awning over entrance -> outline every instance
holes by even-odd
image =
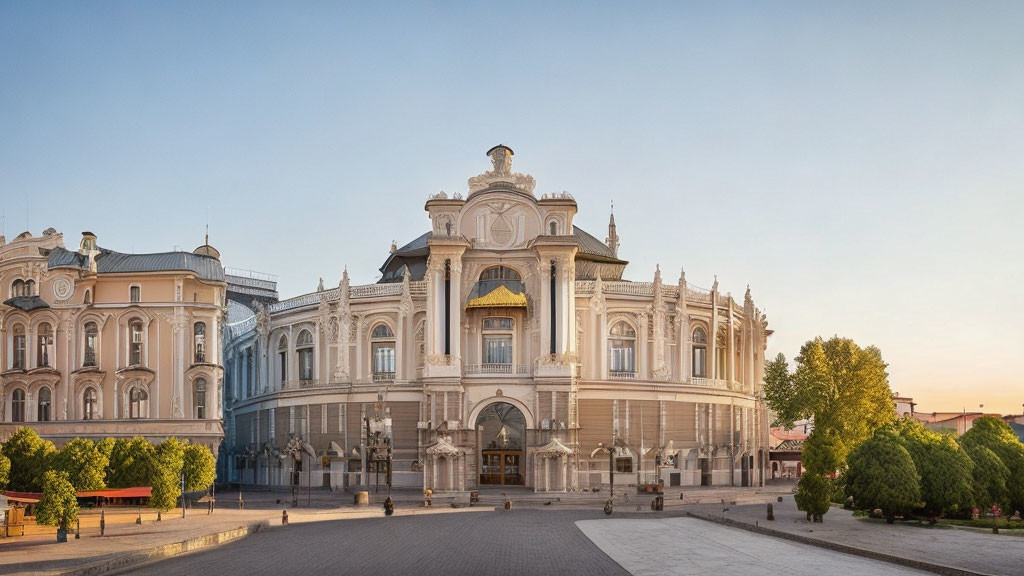
[[[467,302],[466,309],[482,308],[527,308],[527,298],[523,292],[514,293],[507,288],[504,284],[499,284],[494,290],[483,296],[471,299]]]
[[[567,456],[572,454],[572,450],[564,445],[556,438],[552,438],[547,444],[536,449],[536,455],[541,456],[555,457],[565,455]]]

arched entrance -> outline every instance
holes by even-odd
[[[496,402],[484,408],[477,417],[476,424],[480,446],[480,485],[524,485],[525,457],[524,447],[525,443],[526,420],[522,412],[512,404],[505,402]]]

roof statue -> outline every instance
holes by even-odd
[[[536,184],[535,178],[528,174],[513,173],[511,169],[512,159],[514,152],[508,147],[500,144],[488,150],[487,154],[490,158],[492,163],[492,170],[473,177],[468,180],[470,194],[489,188],[493,184],[499,182],[510,184],[516,189],[532,195]]]

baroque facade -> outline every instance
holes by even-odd
[[[394,485],[458,492],[489,485],[521,485],[541,491],[585,490],[609,481],[609,468],[614,465],[617,483],[664,481],[666,485],[760,485],[767,465],[768,421],[761,391],[767,324],[748,291],[741,302],[717,290],[694,287],[681,272],[677,284],[664,283],[659,268],[648,282],[626,281],[613,216],[604,242],[573,225],[578,203],[567,193],[535,195],[533,177],[511,171],[512,149],[499,145],[488,151],[493,169],[470,179],[467,195],[431,195],[425,205],[431,229],[403,247],[393,245],[376,284],[352,286],[346,269],[338,285],[278,302],[231,300],[224,334],[226,441],[225,461],[231,480],[262,484],[307,483],[348,487],[377,483],[368,448],[378,417],[391,439]],[[317,458],[296,457],[296,440]]]
[[[226,285],[218,252],[206,243],[192,253],[124,254],[100,247],[94,234],[85,231],[77,250],[65,249],[62,235],[50,229],[37,238],[26,231],[8,244],[0,236],[0,321],[2,402],[0,406],[0,441],[9,437],[18,427],[27,426],[59,445],[75,437],[101,438],[143,436],[155,442],[174,436],[209,446],[216,454],[223,438],[219,333],[224,311]]]

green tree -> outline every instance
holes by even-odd
[[[827,341],[817,338],[805,344],[796,360],[798,365],[793,375],[793,394],[790,407],[776,411],[813,419],[815,428],[828,431],[833,439],[837,459],[841,466],[850,450],[871,436],[876,429],[896,419],[885,363],[878,348],[871,346],[862,349],[849,339],[835,337]]]
[[[97,450],[105,456],[109,460],[112,454],[116,441],[114,438],[107,437],[100,440],[95,443]]]
[[[968,454],[960,447],[952,436],[928,430],[919,421],[909,418],[902,418],[880,429],[878,433],[890,435],[906,449],[911,456],[920,479],[920,490],[924,509],[937,515],[950,514],[961,514],[969,511],[973,503],[973,475],[974,463]]]
[[[205,490],[214,482],[216,473],[216,461],[212,453],[207,447],[197,444],[189,444],[184,448],[183,462],[186,490],[190,492]]]
[[[42,482],[44,473],[52,467],[52,458],[56,451],[53,443],[43,439],[31,428],[23,427],[17,430],[4,445],[3,452],[10,462],[8,489],[16,491],[39,492],[43,489]]]
[[[896,515],[903,515],[920,505],[920,480],[909,452],[890,434],[880,433],[873,436],[855,448],[848,456],[848,467],[844,476],[848,495],[853,497],[855,507],[862,509],[869,509],[881,508],[888,523],[892,523]]]
[[[798,490],[794,497],[798,509],[806,513],[808,519],[817,522],[823,522],[823,515],[829,510],[832,487],[830,478],[824,475],[806,471],[801,477],[798,486]]]
[[[772,423],[772,426],[792,427],[793,422],[800,419],[800,415],[797,404],[793,401],[795,397],[794,380],[789,371],[789,367],[784,354],[779,353],[774,360],[766,361],[764,375],[764,390],[766,402],[772,409],[775,414],[775,419]]]
[[[113,488],[120,488],[144,486],[150,486],[156,454],[153,445],[142,437],[129,438],[118,438],[112,445],[106,475],[106,484]],[[106,450],[106,444],[102,447]]]
[[[155,447],[152,473],[149,484],[152,488],[152,495],[150,499],[150,506],[161,511],[167,511],[174,507],[181,494],[181,476],[184,465],[185,444],[172,437]]]
[[[972,479],[973,501],[978,508],[989,509],[994,503],[1001,509],[1005,509],[1009,502],[1009,492],[1006,486],[1010,476],[1010,471],[993,451],[981,445],[975,445],[965,449],[974,464]]]
[[[75,490],[70,481],[66,472],[50,470],[45,472],[42,479],[42,497],[35,507],[35,519],[38,524],[54,526],[62,530],[68,530],[77,519],[79,510]]]
[[[0,489],[6,488],[9,481],[10,469],[11,465],[10,461],[3,453],[3,446],[0,444]]]
[[[1024,510],[1024,446],[1013,432],[1009,425],[999,418],[990,416],[975,419],[970,430],[960,437],[960,445],[969,450],[978,446],[984,446],[993,452],[1007,468],[1010,474],[1006,484],[1010,506],[1016,510]]]
[[[109,462],[107,456],[100,451],[91,439],[84,438],[76,438],[66,443],[55,456],[53,464],[54,468],[67,473],[72,484],[77,491],[98,490],[105,487],[104,481],[107,467]]]

